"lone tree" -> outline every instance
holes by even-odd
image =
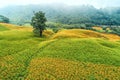
[[[45,29],[46,25],[45,23],[47,20],[45,16],[45,15],[46,14],[41,11],[34,13],[34,16],[32,17],[31,24],[33,26],[34,30],[34,32],[37,32],[38,31],[41,38],[42,36],[43,30]]]

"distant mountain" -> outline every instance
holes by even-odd
[[[0,15],[3,15],[9,18],[11,22],[11,23],[18,24],[23,24],[29,22],[30,22],[32,15],[33,17],[33,12],[42,11],[46,13],[46,18],[47,16],[48,21],[64,23],[65,24],[74,24],[87,23],[91,23],[101,25],[99,24],[106,25],[120,25],[120,8],[109,8],[101,9],[97,9],[90,5],[74,6],[69,6],[62,4],[50,4],[48,5],[35,5],[19,6],[11,6],[0,9]]]
[[[64,10],[65,12],[66,10],[63,5],[62,7],[55,5],[50,6],[52,5],[29,5],[27,6],[12,6],[6,7],[0,10],[0,14],[5,16],[9,18],[10,18],[11,22],[14,23],[25,22],[29,22],[31,18],[33,15],[33,11],[38,12],[36,11],[41,11],[45,12],[48,19],[49,20],[54,21],[56,20],[54,20],[56,16],[63,14]]]

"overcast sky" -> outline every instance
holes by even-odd
[[[87,4],[92,5],[98,8],[103,7],[115,7],[120,5],[120,0],[0,0],[0,8],[11,5],[22,5],[37,4],[43,4],[58,3],[63,3],[69,5],[80,5],[84,4],[87,5]]]

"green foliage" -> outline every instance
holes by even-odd
[[[110,33],[120,35],[120,27],[114,26],[112,27],[108,28],[110,27],[102,27],[103,30],[94,30],[98,32]]]
[[[115,25],[120,25],[120,17],[119,10],[120,12],[119,8],[115,7],[117,8],[114,8],[110,9],[112,8],[97,9],[92,6],[89,5],[85,6],[71,6],[73,7],[64,5],[61,6],[61,5],[54,6],[50,5],[44,6],[46,5],[30,5],[28,6],[21,6],[7,7],[3,9],[0,10],[0,12],[1,14],[6,16],[10,18],[11,22],[17,24],[21,25],[22,24],[26,24],[26,22],[29,22],[30,23],[31,18],[33,14],[33,11],[42,11],[46,13],[46,18],[47,16],[48,21],[60,23],[65,24],[80,24],[91,23],[97,25],[110,25],[108,26]],[[14,9],[14,14],[13,12]]]
[[[58,28],[71,29],[91,29],[92,26],[93,28],[94,24],[89,23],[83,24],[64,24],[60,23],[48,22],[47,25],[48,28],[52,28],[52,29],[56,28],[54,29]]]
[[[36,34],[33,34],[37,37],[39,37],[40,33],[40,30],[39,29],[35,29],[32,31]]]
[[[112,32],[110,32],[118,35],[120,35],[120,27],[111,27]]]
[[[94,24],[90,23],[86,23],[86,25],[85,23],[86,27],[91,27],[96,26]]]
[[[0,22],[9,23],[9,18],[8,18],[4,16],[0,15]]]
[[[53,32],[57,33],[60,29],[58,28],[53,28]]]
[[[41,38],[42,34],[42,33],[46,26],[45,22],[47,21],[46,16],[45,18],[45,13],[44,13],[40,11],[36,13],[35,13],[33,17],[32,16],[31,24],[35,30],[39,30],[40,36]]]

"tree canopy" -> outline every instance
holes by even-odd
[[[6,17],[2,15],[0,15],[0,22],[9,23],[9,18]]]
[[[33,25],[34,31],[38,31],[41,38],[42,34],[42,33],[46,26],[45,22],[47,21],[46,16],[45,18],[45,13],[44,13],[41,11],[34,13],[34,17],[33,15],[31,22],[32,27]]]

